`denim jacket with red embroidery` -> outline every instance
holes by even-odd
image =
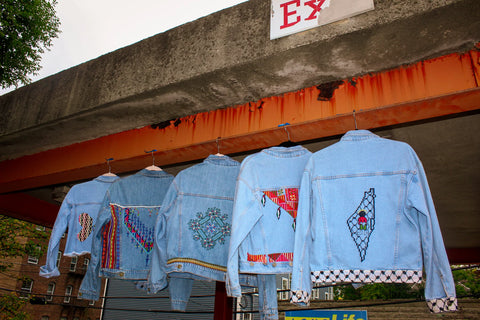
[[[232,228],[227,267],[227,294],[236,297],[241,297],[239,278],[239,273],[272,275],[291,272],[292,268],[293,244],[296,225],[296,216],[298,201],[298,190],[304,168],[311,155],[310,151],[301,146],[287,147],[273,147],[249,156],[243,160],[237,182],[233,213]]]
[[[68,235],[63,255],[71,257],[90,253],[93,236],[91,234],[106,191],[110,187],[111,183],[118,179],[118,176],[112,176],[102,175],[90,181],[78,184],[72,187],[63,201],[59,211],[53,228],[51,234],[47,254],[46,265],[40,267],[40,276],[48,278],[59,276],[60,273],[56,264],[61,238],[68,228]]]
[[[163,171],[158,171],[143,169],[135,174],[118,180],[112,184],[107,191],[100,211],[94,229],[90,263],[79,290],[79,298],[93,300],[99,300],[100,277],[135,280],[146,280],[151,266],[152,254],[154,243],[154,232],[155,222],[167,190],[173,180],[173,176]]]
[[[367,130],[359,130],[346,133],[339,142],[313,154],[304,171],[301,186],[295,238],[294,263],[292,277],[292,302],[304,305],[309,303],[313,283],[333,283],[337,282],[370,283],[378,282],[391,283],[416,283],[422,281],[422,268],[426,273],[425,294],[428,306],[435,312],[457,310],[455,288],[432,198],[422,164],[411,147],[405,143],[381,138]]]

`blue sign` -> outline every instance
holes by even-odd
[[[301,310],[297,311],[285,311],[285,320],[367,320],[367,311],[349,310],[334,310],[336,311],[328,310]]]

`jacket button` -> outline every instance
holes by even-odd
[[[254,266],[254,262],[250,262],[250,266]]]
[[[289,263],[290,266],[293,266],[293,262],[291,260]]]
[[[180,264],[176,266],[178,267],[176,268],[181,269],[182,267],[182,265]]]
[[[124,272],[120,272],[117,274],[121,277],[124,277],[125,273],[124,275]]]
[[[274,267],[278,266],[277,265],[276,262],[273,262],[272,265]]]

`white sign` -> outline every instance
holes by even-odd
[[[271,5],[270,39],[274,39],[337,21],[357,15],[374,9],[374,4],[373,0],[272,0]]]

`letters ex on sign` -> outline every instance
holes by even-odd
[[[374,4],[373,0],[271,0],[271,9],[270,39],[275,39],[309,29],[337,21],[351,17],[374,9]]]

